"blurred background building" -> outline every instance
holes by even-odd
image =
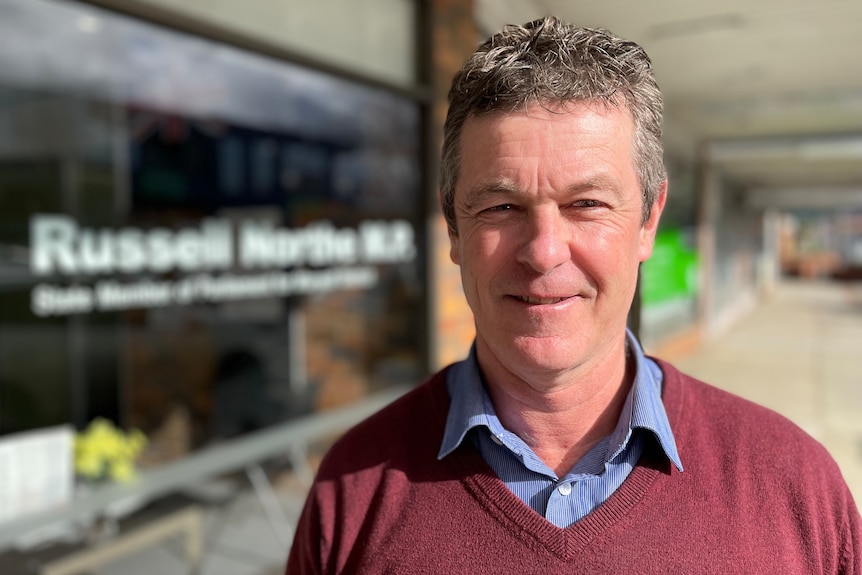
[[[654,256],[643,266],[641,288],[630,321],[650,352],[674,359],[696,353],[730,332],[789,281],[840,282],[852,326],[861,327],[862,229],[862,8],[858,0],[731,2],[519,0],[246,0],[0,0],[0,446],[45,429],[81,430],[98,417],[145,432],[149,442],[138,464],[144,474],[253,440],[270,430],[420,383],[428,373],[465,355],[473,336],[472,318],[463,300],[457,268],[448,261],[448,239],[436,197],[437,158],[449,80],[478,42],[503,26],[551,13],[586,26],[604,27],[642,44],[651,55],[665,98],[666,159],[671,189]],[[0,554],[16,545],[14,534],[51,525],[51,510],[39,510],[33,523],[9,506],[20,497],[23,468],[0,450]],[[842,467],[857,480],[862,434],[862,374],[835,426]],[[762,397],[782,396],[781,381],[763,382]],[[862,349],[860,329],[842,332],[848,346]],[[831,412],[799,423],[816,434]],[[199,477],[237,471],[227,464]],[[172,493],[169,476],[157,494]]]

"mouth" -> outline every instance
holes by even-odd
[[[525,303],[532,305],[551,305],[570,299],[570,296],[558,297],[542,297],[520,296],[513,296],[518,300]]]

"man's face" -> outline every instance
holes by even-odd
[[[523,111],[468,118],[461,135],[461,169],[454,196],[458,235],[450,233],[452,261],[460,266],[464,292],[475,316],[479,361],[487,377],[509,373],[527,381],[538,376],[573,374],[605,361],[621,361],[626,319],[637,281],[638,264],[651,255],[656,228],[666,195],[663,188],[646,224],[642,222],[642,197],[633,159],[633,122],[628,110],[588,103],[574,103],[552,113],[536,104]]]

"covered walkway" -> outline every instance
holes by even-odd
[[[838,461],[857,501],[862,503],[862,282],[800,281],[784,280],[758,307],[721,336],[700,346],[696,351],[670,359],[685,372],[780,412],[795,422],[824,444]]]

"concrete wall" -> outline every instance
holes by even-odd
[[[713,273],[711,280],[711,310],[710,333],[719,333],[743,315],[751,310],[756,303],[761,278],[760,271],[764,248],[763,233],[763,212],[748,209],[744,200],[745,189],[725,181],[717,199],[716,231]]]
[[[715,338],[754,307],[760,295],[772,284],[777,254],[771,235],[775,233],[774,222],[763,209],[752,207],[746,200],[749,190],[727,179],[716,166],[705,162],[702,166],[699,192],[698,249],[700,260],[700,291],[698,305],[698,327],[703,337]]]

